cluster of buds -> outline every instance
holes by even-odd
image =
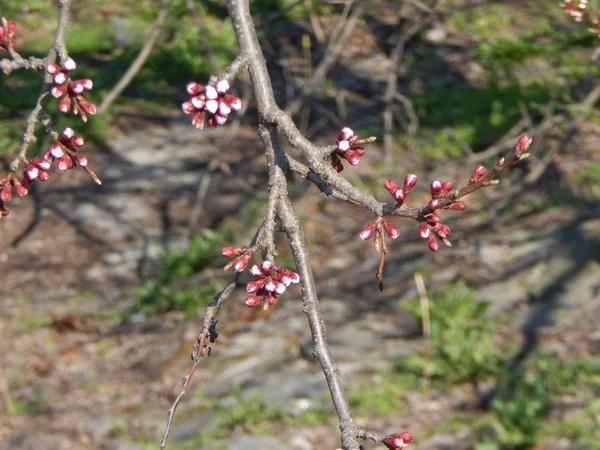
[[[335,143],[336,148],[331,155],[332,165],[336,172],[340,173],[344,168],[340,158],[345,159],[350,164],[354,166],[358,165],[360,158],[365,154],[365,149],[359,145],[372,142],[377,138],[371,137],[363,139],[359,139],[350,128],[345,127],[341,129]]]
[[[205,86],[195,82],[190,82],[187,86],[187,91],[191,98],[182,104],[182,109],[185,114],[192,115],[192,123],[196,128],[203,129],[205,122],[209,127],[213,127],[225,124],[229,115],[233,111],[239,111],[242,107],[242,103],[241,99],[228,93],[230,86],[228,80],[218,80],[214,86],[210,84]]]
[[[70,128],[67,128],[59,135],[57,140],[48,147],[42,158],[38,157],[32,158],[25,169],[24,174],[24,183],[29,186],[37,179],[43,182],[49,178],[49,172],[52,162],[56,161],[56,167],[61,171],[66,171],[78,166],[83,168],[97,184],[101,184],[100,180],[88,167],[88,161],[87,157],[77,152],[79,148],[83,146],[84,140],[82,136],[75,135],[74,131]]]
[[[366,241],[370,239],[377,231],[379,236],[383,235],[382,234],[382,229],[391,239],[395,239],[399,236],[400,232],[399,228],[394,225],[390,222],[381,218],[380,220],[375,222],[371,222],[364,228],[360,231],[359,236],[361,240]]]
[[[13,188],[19,197],[24,197],[28,192],[27,188],[23,185],[21,181],[17,178],[13,172],[10,172],[6,178],[0,180],[0,216],[4,217],[9,215],[10,211],[5,205],[12,199]]]
[[[397,203],[397,206],[401,206],[404,202],[407,196],[418,181],[418,177],[413,174],[409,174],[405,176],[404,181],[402,188],[399,187],[395,181],[390,179],[385,182],[385,187],[392,196],[393,196]]]
[[[58,110],[63,113],[68,113],[72,108],[74,114],[79,115],[84,122],[87,122],[87,115],[94,115],[96,112],[96,106],[85,99],[83,93],[92,89],[94,82],[90,79],[73,80],[69,77],[69,73],[75,70],[78,66],[72,58],[68,58],[62,62],[62,67],[54,63],[48,64],[46,71],[53,76],[54,85],[51,90],[51,94],[56,98],[60,98],[58,106]]]
[[[572,17],[576,22],[580,22],[583,20],[585,11],[588,5],[588,0],[580,0],[576,1],[570,0],[563,0],[561,7],[564,12]]]
[[[252,281],[248,282],[246,287],[247,291],[250,295],[246,298],[245,303],[248,307],[253,307],[264,301],[263,309],[268,309],[269,306],[275,304],[277,300],[277,295],[282,295],[290,284],[297,284],[300,280],[299,275],[291,270],[277,267],[270,261],[266,260],[259,265],[251,266],[250,273],[256,278]]]
[[[0,51],[8,51],[9,48],[15,48],[17,40],[16,35],[18,27],[16,23],[12,21],[8,21],[6,18],[2,17],[0,23]]]
[[[232,266],[236,272],[241,272],[245,269],[249,262],[253,254],[257,249],[256,247],[251,248],[246,246],[237,247],[227,246],[222,249],[222,256],[225,258],[230,258],[235,257],[237,258],[230,262],[224,267],[224,270],[229,270]]]
[[[407,445],[411,444],[413,441],[413,436],[407,431],[387,436],[381,441],[388,449],[393,450],[398,450],[403,448]]]

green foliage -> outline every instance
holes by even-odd
[[[412,373],[407,373],[401,374],[394,372],[388,372],[375,375],[377,380],[371,380],[357,389],[352,389],[347,396],[351,407],[359,416],[366,417],[371,417],[374,415],[383,416],[396,413],[404,409],[406,405],[405,396],[407,392],[413,391],[418,388],[418,377]]]
[[[138,299],[137,310],[148,313],[158,313],[171,310],[182,310],[193,315],[199,307],[207,305],[216,293],[215,287],[211,285],[195,284],[188,286],[175,287],[173,284],[200,272],[206,268],[219,257],[224,240],[223,236],[205,228],[200,232],[192,236],[187,250],[168,253],[162,257],[160,271],[157,280],[147,282],[139,288],[136,295]]]
[[[399,362],[396,368],[401,371],[408,369],[422,373],[438,381],[449,383],[471,382],[476,383],[499,372],[503,361],[503,354],[494,344],[494,334],[496,329],[497,319],[490,318],[485,315],[489,303],[475,301],[473,297],[475,291],[460,281],[444,288],[442,294],[430,300],[431,346],[431,353],[426,357],[415,355]],[[403,306],[422,320],[421,306],[418,300],[403,301]]]

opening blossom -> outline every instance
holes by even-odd
[[[354,134],[353,130],[347,127],[341,129],[335,142],[336,148],[331,155],[332,162],[332,166],[339,174],[344,168],[340,158],[344,159],[349,163],[354,166],[358,165],[360,158],[365,154],[365,149],[359,145],[372,142],[377,138],[372,137],[360,139]]]
[[[260,266],[257,265],[251,266],[250,273],[254,276],[255,280],[248,282],[246,287],[247,292],[252,294],[247,297],[245,302],[248,307],[253,307],[264,301],[264,308],[266,309],[277,302],[277,295],[283,294],[289,285],[299,283],[300,279],[298,274],[288,269],[276,267],[272,262],[267,260],[262,262]]]
[[[214,127],[225,124],[229,115],[233,111],[239,111],[242,107],[242,103],[241,99],[228,93],[230,86],[228,80],[220,80],[214,85],[201,85],[196,82],[190,82],[186,89],[191,98],[182,104],[182,110],[187,115],[192,115],[192,123],[196,128],[203,129],[205,122],[210,127]]]
[[[8,20],[2,16],[0,24],[0,51],[8,51],[9,47],[14,49],[16,45],[17,41],[16,35],[18,27],[16,23]]]

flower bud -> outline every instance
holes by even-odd
[[[218,97],[219,96],[217,91],[215,87],[210,85],[209,85],[205,87],[205,94],[207,99],[210,100],[216,100]]]
[[[376,225],[375,222],[370,222],[367,226],[360,231],[359,236],[361,240],[366,241],[370,239],[373,235],[375,230]]]
[[[407,174],[405,177],[403,186],[406,193],[407,194],[409,193],[412,188],[416,185],[418,181],[418,177],[416,175],[412,174]]]
[[[447,181],[442,183],[442,189],[440,193],[441,196],[444,196],[451,192],[454,186],[452,182]]]
[[[54,63],[50,63],[47,67],[46,70],[49,74],[53,75],[61,71],[61,67]]]
[[[80,167],[86,167],[88,164],[88,160],[86,156],[85,155],[77,154],[76,153],[75,158]]]
[[[190,102],[189,101],[187,102],[182,103],[181,107],[184,113],[188,115],[193,113],[196,111],[196,107]]]
[[[432,197],[435,198],[439,196],[442,190],[442,185],[441,181],[437,180],[435,180],[430,183],[430,188]]]
[[[392,196],[394,196],[395,192],[398,190],[398,186],[396,182],[394,180],[390,179],[388,179],[385,183],[384,185],[385,187]]]
[[[204,86],[203,86],[196,82],[191,82],[186,86],[186,90],[190,95],[195,96],[203,92],[204,92]]]
[[[44,182],[48,180],[50,176],[49,172],[46,170],[40,169],[38,175],[38,179],[42,182]]]
[[[345,140],[342,140],[338,142],[337,146],[337,150],[338,150],[341,152],[345,152],[350,149],[350,145],[349,141]]]
[[[217,112],[219,106],[219,102],[218,101],[214,99],[209,99],[211,100],[207,100],[205,104],[205,108],[209,113],[214,114]]]
[[[15,188],[16,192],[19,197],[24,197],[28,192],[27,188],[25,188],[19,179],[15,178],[13,178],[13,184]]]
[[[61,86],[53,86],[50,91],[52,96],[56,98],[59,98],[63,96],[67,92],[67,88],[66,84]]]
[[[267,274],[273,269],[273,263],[271,262],[272,261],[266,260],[261,263],[261,269],[262,273]]]
[[[74,135],[74,130],[68,127],[63,130],[63,131],[59,136],[59,140],[61,140],[63,142],[70,140]]]
[[[447,209],[462,211],[466,209],[468,207],[467,206],[464,202],[460,201],[456,201],[458,202],[454,202],[447,207]]]
[[[246,289],[248,293],[253,293],[263,286],[265,280],[261,279],[257,279],[259,280],[254,280],[247,283]]]
[[[217,91],[218,92],[222,94],[226,93],[229,90],[230,86],[228,81],[226,80],[219,80],[216,85],[215,87]]]
[[[70,97],[66,94],[61,100],[58,105],[58,108],[59,112],[63,113],[67,113],[70,111],[72,102]]]
[[[448,226],[444,224],[438,223],[435,227],[436,230],[441,233],[445,236],[447,236],[451,234],[451,230]]]
[[[11,185],[7,183],[7,184],[3,185],[1,190],[0,191],[0,201],[3,202],[9,202],[12,198],[12,187]]]
[[[229,106],[232,110],[237,111],[241,109],[242,107],[242,102],[240,98],[227,94],[223,95],[223,99]]]
[[[428,205],[431,210],[436,210],[439,206],[439,202],[437,199],[433,199],[429,201]]]
[[[475,182],[479,181],[485,174],[487,170],[484,165],[479,164],[475,169],[470,180],[472,183]]]
[[[71,142],[74,147],[80,147],[84,145],[84,138],[81,136],[77,135],[72,138]]]
[[[423,238],[427,238],[430,236],[431,232],[429,225],[427,223],[421,222],[419,225],[419,232],[421,237]]]
[[[56,73],[53,78],[54,83],[57,85],[62,85],[67,81],[68,77],[65,72],[61,72],[63,71]]]
[[[426,222],[434,225],[440,222],[441,217],[437,214],[431,214],[426,218]]]
[[[383,439],[382,443],[387,446],[391,450],[398,450],[413,442],[413,436],[408,432],[403,432],[388,436]]]
[[[48,151],[53,158],[60,158],[64,155],[64,151],[60,143],[56,142],[55,142],[48,147]]]
[[[523,136],[520,136],[516,145],[515,148],[518,152],[526,152],[529,148],[532,142],[532,138],[526,135],[521,135]]]
[[[399,235],[400,233],[399,229],[390,222],[384,220],[383,225],[384,229],[388,235],[391,239],[396,239]]]
[[[230,258],[234,256],[237,256],[242,253],[240,253],[241,248],[239,247],[227,246],[222,249],[222,256],[225,258]]]
[[[218,115],[218,114],[214,116],[214,120],[217,125],[223,125],[226,123],[227,119],[227,117],[226,116]]]
[[[432,234],[430,234],[430,236],[428,238],[428,248],[433,252],[437,252],[439,249],[439,244],[435,238],[436,237]]]
[[[353,130],[348,127],[343,127],[340,131],[338,138],[339,141],[346,140],[350,139],[354,134]]]
[[[233,266],[236,272],[241,272],[245,269],[251,258],[251,254],[241,255],[238,259],[237,258],[234,262]]]
[[[253,307],[260,303],[262,301],[262,297],[260,296],[248,296],[245,301],[246,306],[251,307]]]
[[[30,164],[26,167],[25,171],[25,175],[28,179],[33,180],[37,178],[39,174],[39,172],[38,168]]]
[[[75,70],[77,66],[76,62],[71,58],[70,57],[63,61],[63,69],[68,72]]]

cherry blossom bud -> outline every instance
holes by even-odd
[[[242,107],[242,102],[240,98],[227,94],[225,94],[223,98],[227,103],[232,110],[237,111],[241,109]]]
[[[84,90],[91,90],[93,87],[93,80],[89,79],[82,79],[77,81],[83,86]]]
[[[475,169],[470,180],[472,183],[475,182],[479,181],[485,174],[487,170],[484,165],[479,164]]]
[[[61,100],[58,105],[58,110],[63,113],[67,113],[70,111],[72,102],[70,97],[66,95]]]
[[[50,63],[47,67],[46,70],[49,74],[53,75],[61,71],[61,67],[54,63]]]
[[[416,185],[418,181],[418,177],[413,174],[409,174],[405,176],[404,181],[403,188],[404,186],[404,191],[408,194],[412,188]]]
[[[82,167],[86,167],[88,164],[88,160],[86,156],[84,155],[78,154],[74,156],[78,164]]]
[[[451,230],[448,226],[444,224],[438,223],[435,227],[437,231],[442,233],[443,235],[447,236],[451,234]]]
[[[406,197],[406,193],[404,189],[398,189],[393,195],[398,204],[400,204],[400,205],[405,201]]]
[[[12,187],[11,185],[7,183],[7,184],[3,185],[1,190],[0,191],[0,201],[5,202],[9,202],[12,198]]]
[[[226,80],[219,80],[215,86],[217,91],[218,92],[222,94],[226,93],[229,90],[230,86],[228,81]]]
[[[71,58],[70,57],[63,61],[63,69],[68,72],[75,70],[77,66],[76,62]]]
[[[42,182],[46,181],[49,179],[50,175],[48,171],[46,170],[40,169],[38,175],[38,179]]]
[[[280,282],[277,282],[276,285],[274,292],[280,295],[281,294],[282,294],[285,292],[286,288],[285,284]]]
[[[215,115],[214,118],[215,123],[218,125],[222,125],[226,123],[228,117],[220,115]]]
[[[247,283],[246,289],[248,293],[252,293],[256,292],[259,288],[263,286],[264,282],[263,279],[257,279],[259,280],[254,280]]]
[[[460,201],[456,201],[458,202],[454,202],[447,207],[447,209],[462,211],[466,209],[468,207],[467,206],[464,202]]]
[[[51,166],[50,162],[44,159],[37,157],[30,159],[30,163],[43,170],[49,170]]]
[[[383,439],[382,443],[387,446],[391,450],[398,450],[413,442],[413,436],[408,432],[403,432],[388,436]]]
[[[399,229],[390,222],[384,220],[383,225],[384,229],[388,235],[391,239],[395,239],[399,236],[400,232]]]
[[[430,224],[435,224],[439,223],[440,219],[441,219],[439,215],[437,214],[431,214],[426,218],[426,222]]]
[[[184,102],[181,106],[184,113],[189,115],[190,114],[194,113],[196,111],[196,107],[191,103],[193,102]]]
[[[394,196],[395,192],[399,189],[397,184],[394,180],[390,179],[388,179],[385,183],[384,185],[385,187],[392,196]]]
[[[15,178],[14,177],[13,182],[16,192],[19,197],[24,197],[28,192],[27,188],[24,187],[19,179]]]
[[[228,258],[239,255],[241,249],[238,247],[227,246],[222,249],[222,255],[224,258]]]
[[[63,132],[59,135],[59,139],[64,142],[74,137],[74,130],[68,127],[63,130]]]
[[[245,254],[247,255],[242,255],[242,256],[235,260],[233,266],[236,272],[241,272],[245,269],[251,258],[251,254]]]
[[[205,92],[206,98],[209,100],[216,100],[218,97],[219,96],[217,91],[214,86],[208,85],[207,87],[206,85]]]
[[[54,83],[57,85],[62,85],[67,81],[68,77],[66,73],[61,71],[61,72],[56,73],[53,78]]]
[[[442,185],[441,181],[437,180],[435,180],[430,183],[430,188],[432,197],[435,198],[439,196],[442,190]]]
[[[419,225],[419,232],[421,237],[423,238],[427,238],[430,236],[431,232],[430,228],[427,223],[421,222]]]
[[[353,130],[348,127],[343,127],[340,131],[340,133],[338,137],[338,140],[342,141],[343,140],[347,140],[351,138],[354,134]]]
[[[433,199],[429,201],[428,205],[431,210],[436,210],[439,206],[439,202],[437,199]]]
[[[366,241],[370,239],[373,236],[376,226],[375,222],[371,222],[364,228],[360,231],[359,236],[361,240]]]
[[[257,277],[261,277],[264,275],[261,269],[257,265],[253,265],[250,269],[249,271],[253,276]]]
[[[191,104],[194,108],[201,109],[205,107],[206,102],[205,98],[198,96],[191,98]],[[187,101],[182,105],[186,105]],[[185,108],[184,111],[185,113]]]
[[[95,115],[97,111],[97,110],[96,106],[92,103],[88,102],[88,101],[81,97],[79,97],[79,101],[80,105],[84,112],[90,115]],[[86,121],[84,118],[84,122]],[[83,115],[82,120],[84,116]]]
[[[341,140],[337,145],[337,149],[341,152],[345,152],[350,148],[350,144],[349,141],[345,140]]]
[[[299,275],[296,273],[290,270],[284,269],[281,281],[285,283],[283,284],[289,285],[290,283],[295,284],[299,283],[300,279]]]
[[[220,101],[218,110],[220,115],[225,117],[231,113],[231,109],[224,101]]]
[[[343,165],[340,160],[336,157],[334,159],[334,155],[332,155],[332,166],[337,173],[341,173],[342,172],[344,168]]]
[[[76,94],[80,94],[84,91],[84,87],[82,83],[78,80],[72,82],[70,87],[72,92]]]
[[[58,160],[57,165],[58,170],[63,171],[65,171],[71,168],[72,168],[72,162],[71,158],[67,155],[64,156]]]
[[[219,106],[219,102],[217,100],[211,99],[212,100],[207,100],[205,104],[205,108],[209,113],[214,114],[217,112]]]
[[[25,170],[25,175],[31,180],[33,180],[37,178],[39,174],[39,172],[38,168],[32,165],[28,165]]]
[[[191,95],[195,96],[203,92],[204,92],[204,86],[203,86],[196,82],[190,82],[186,87],[186,91]]]
[[[515,148],[518,152],[524,152],[528,150],[532,142],[532,138],[526,135],[521,135],[523,136],[520,136],[516,145]]]
[[[273,264],[271,261],[267,260],[266,260],[261,263],[261,269],[264,274],[268,274],[273,268]]]
[[[71,142],[74,147],[80,147],[84,145],[84,138],[81,136],[77,135],[72,138]]]
[[[255,306],[261,302],[262,298],[261,296],[248,296],[245,301],[246,306],[250,307],[254,307]]]
[[[58,142],[54,142],[49,146],[47,150],[52,157],[55,158],[60,158],[64,155],[64,151],[60,143]]]
[[[61,86],[53,86],[50,91],[52,96],[56,98],[59,98],[66,94],[68,88],[65,84]]]
[[[443,196],[448,194],[452,190],[454,186],[452,182],[447,181],[442,183],[442,189],[440,195],[442,195]]]
[[[431,234],[428,238],[428,249],[429,247],[430,251],[437,252],[439,249],[439,244],[435,238],[433,234]]]
[[[352,165],[355,166],[359,164],[360,158],[360,157],[364,155],[364,149],[360,148],[353,148],[352,150],[348,150],[345,154],[344,156],[347,161]]]

